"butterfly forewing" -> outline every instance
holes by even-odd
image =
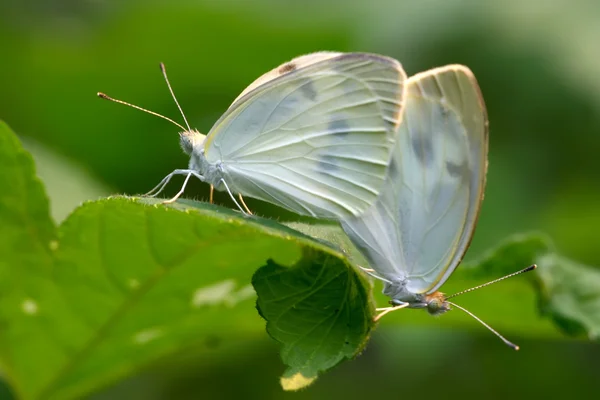
[[[285,63],[262,75],[251,84],[235,99],[230,108],[234,106],[239,99],[243,98],[246,94],[268,82],[283,75],[287,74],[293,71],[301,69],[313,64],[332,58],[338,57],[343,54],[338,52],[322,51],[299,56],[290,61]]]
[[[255,88],[237,100],[217,123],[207,138],[206,157],[210,163],[222,163],[229,184],[233,191],[271,202],[305,215],[327,218],[342,218],[360,214],[374,203],[383,185],[403,106],[405,74],[398,62],[386,57],[357,53],[332,56],[329,52],[323,59],[313,58],[311,63],[299,69],[294,69]]]
[[[406,280],[406,288],[413,293],[430,293],[438,289],[456,267],[465,253],[473,234],[483,194],[487,161],[487,118],[484,104],[477,83],[470,70],[461,66],[447,66],[413,76],[407,82],[407,94],[404,115],[391,162],[385,187],[376,204],[359,218],[352,218],[343,222],[344,229],[380,276],[393,281]]]

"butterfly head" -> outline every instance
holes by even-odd
[[[446,301],[446,297],[442,292],[437,291],[431,294],[425,295],[424,300],[426,304],[426,308],[430,315],[440,315],[450,310],[450,304]]]
[[[180,145],[183,151],[188,155],[192,155],[195,149],[200,149],[203,145],[206,138],[206,135],[201,134],[200,132],[194,129],[189,129],[179,133],[180,137]]]

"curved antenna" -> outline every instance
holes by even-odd
[[[98,91],[97,96],[103,99],[128,106],[150,114],[159,117],[168,121],[179,127],[181,130],[186,131],[185,127],[181,125],[173,120],[167,117],[152,111],[143,108],[124,101],[112,98],[105,94]]]
[[[537,268],[537,265],[534,264],[524,269],[491,281],[477,286],[472,288],[467,289],[446,297],[445,296],[445,300],[473,291],[490,285],[501,281],[521,274],[527,272],[531,271]]]
[[[457,308],[469,315],[479,322],[498,337],[507,345],[515,350],[519,350],[519,346],[509,341],[482,320],[472,313],[466,309],[452,302],[447,302],[452,306]]]
[[[167,76],[166,69],[164,63],[160,62],[160,68],[168,87],[173,99],[177,106],[183,118],[188,129],[188,131],[192,131],[189,124],[175,95],[168,78]]]

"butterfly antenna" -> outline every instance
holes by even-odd
[[[150,114],[159,117],[172,123],[177,126],[184,131],[186,131],[185,127],[181,125],[173,120],[167,117],[152,111],[143,108],[124,101],[115,99],[110,97],[104,93],[98,92],[97,94],[100,98],[131,107]]]
[[[183,118],[188,129],[188,131],[192,131],[189,124],[177,99],[170,83],[167,75],[166,70],[164,63],[160,62],[160,68],[168,87],[173,99],[177,106]]]
[[[486,323],[475,315],[466,309],[454,303],[450,302],[448,302],[451,306],[455,307],[461,310],[472,317],[479,322],[498,337],[499,338],[507,345],[515,350],[519,350],[519,346],[509,341],[500,334]]]
[[[532,271],[538,267],[534,264],[524,269],[491,281],[477,286],[472,288],[467,289],[446,297],[444,298],[447,300],[454,297],[473,291],[490,285],[501,281],[521,274],[527,272]]]

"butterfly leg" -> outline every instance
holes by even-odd
[[[188,182],[190,178],[193,174],[194,173],[190,171],[187,175],[181,188],[179,192],[172,198],[163,202],[163,204],[169,204],[175,202],[183,193]]]
[[[222,182],[231,198],[238,208],[244,215],[248,215],[244,209],[239,204],[230,190],[226,182],[221,178],[219,182],[220,184]]]
[[[403,303],[397,306],[381,308],[377,308],[376,311],[380,311],[380,313],[374,318],[374,322],[376,322],[380,319],[385,315],[390,312],[407,307],[411,303]]]
[[[211,183],[210,187],[209,198],[209,203],[212,204],[213,204],[214,187]]]
[[[158,195],[166,186],[170,180],[175,174],[172,172],[164,178],[162,179],[160,183],[151,190],[143,195],[145,197],[154,197]]]
[[[182,187],[178,193],[172,198],[163,202],[163,204],[169,204],[175,202],[183,193],[191,176],[198,178],[201,182],[205,181],[204,177],[195,171],[193,170],[175,170],[178,171],[182,171],[179,173],[187,173],[187,175],[182,186]]]
[[[249,215],[253,215],[253,214],[246,204],[241,194],[242,193],[238,194],[239,199],[241,203],[245,209],[246,211]]]
[[[376,274],[374,269],[367,268],[361,267],[363,266],[358,266],[362,271],[371,276],[377,279],[388,283],[392,283],[392,282]]]
[[[191,171],[190,170],[178,169],[176,169],[161,180],[161,182],[151,190],[142,196],[153,197],[155,197],[162,192],[171,179],[174,175],[183,175],[187,174]]]

